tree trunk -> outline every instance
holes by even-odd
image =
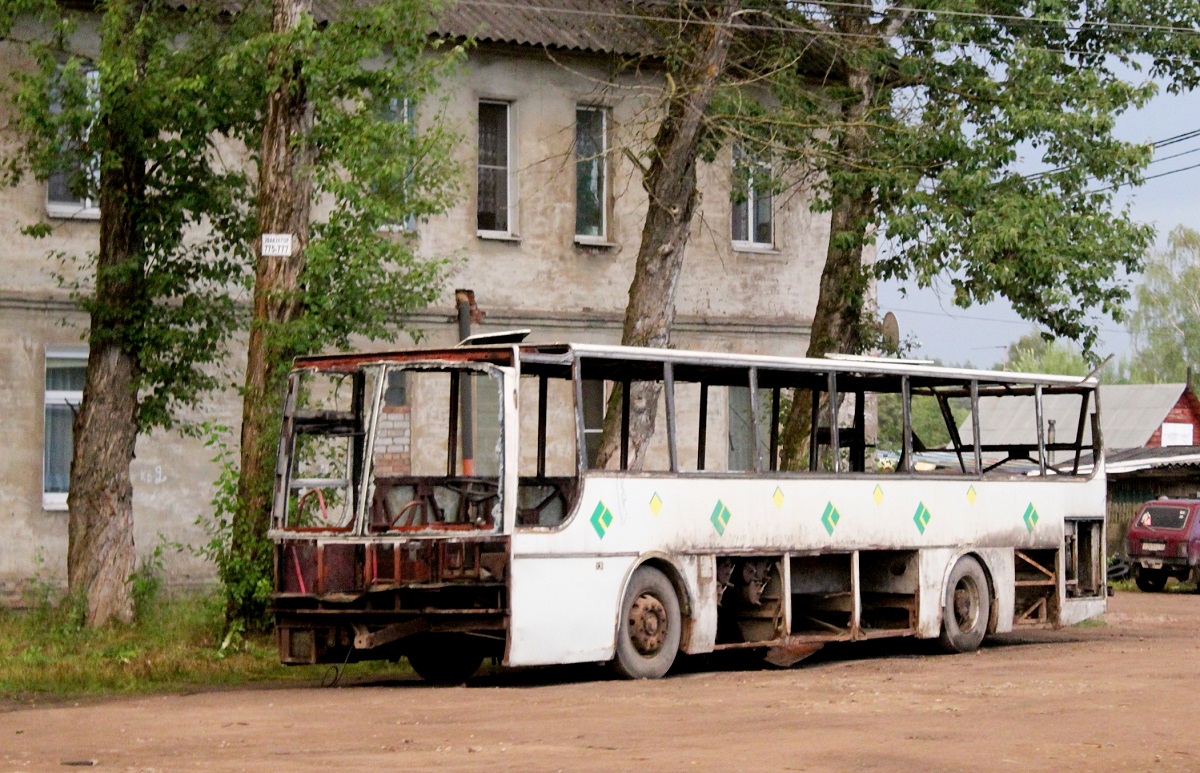
[[[864,341],[862,316],[869,284],[862,262],[865,235],[874,222],[874,191],[866,186],[834,192],[830,235],[807,352],[807,357],[820,358],[829,353],[861,353]],[[837,156],[840,163],[850,168],[867,165],[866,122],[875,99],[876,83],[866,70],[859,69],[849,72],[848,85],[859,98],[843,110],[846,128]],[[807,467],[807,447],[811,426],[811,393],[806,390],[794,390],[788,412],[780,434],[780,470],[796,471]]]
[[[269,571],[270,557],[266,535],[269,525],[275,450],[284,377],[296,350],[284,328],[301,313],[299,293],[304,251],[308,241],[314,153],[311,145],[312,107],[308,99],[302,58],[295,51],[275,49],[269,54],[268,69],[280,78],[279,86],[269,95],[263,130],[258,205],[259,234],[291,234],[293,242],[290,256],[263,256],[261,238],[255,243],[256,273],[245,385],[240,450],[239,505],[233,524],[233,552],[251,565]],[[297,28],[303,15],[312,15],[312,0],[274,0],[273,32],[285,35]],[[250,609],[228,609],[230,617],[246,617],[256,612]]]
[[[136,567],[132,504],[133,488],[129,472],[138,432],[138,310],[144,308],[146,291],[142,281],[144,254],[136,207],[146,193],[146,168],[135,123],[122,116],[108,115],[97,125],[104,160],[117,160],[116,164],[103,163],[100,179],[100,238],[89,332],[89,350],[82,404],[74,423],[74,442],[68,499],[68,586],[71,594],[87,600],[86,624],[99,625],[114,620],[129,622],[133,613],[129,580]],[[142,12],[142,3],[113,1],[106,12],[114,15],[113,37],[101,42],[107,52],[124,45]],[[145,56],[139,51],[136,58],[139,80],[144,74]],[[108,104],[121,104],[120,95],[107,95]]]
[[[699,144],[705,130],[705,112],[722,77],[733,34],[730,24],[740,4],[735,0],[727,0],[711,24],[700,25],[692,59],[686,63],[667,102],[667,110],[653,141],[651,163],[642,182],[648,194],[648,206],[623,326],[622,345],[666,348],[670,343],[670,335],[675,317],[675,296],[694,210],[699,197],[696,187],[696,164]],[[660,382],[635,382],[631,390],[629,468],[640,469],[654,428]],[[622,390],[618,384],[610,394],[595,466],[606,468],[617,455],[620,447]]]

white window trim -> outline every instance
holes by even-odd
[[[487,104],[504,105],[506,109],[506,131],[507,147],[506,170],[508,205],[507,210],[508,231],[477,229],[477,238],[507,241],[519,241],[518,218],[519,214],[518,197],[518,174],[516,169],[517,147],[514,116],[515,104],[511,100],[480,98],[476,104]],[[477,126],[476,149],[477,157],[476,166],[478,171],[479,166],[478,157],[479,147]],[[478,191],[476,197],[476,205],[478,208]]]
[[[44,390],[43,411],[42,461],[43,467],[41,479],[43,510],[60,512],[68,509],[67,504],[68,492],[48,492],[44,491],[45,481],[45,449],[46,437],[45,410],[46,406],[68,405],[77,409],[82,399],[82,392],[77,390]],[[72,347],[47,347],[45,351],[45,359],[43,367],[43,376],[52,360],[73,360],[85,365],[88,356],[86,348],[74,346]]]
[[[768,164],[743,155],[745,166],[748,170],[747,179],[747,198],[745,203],[747,208],[747,232],[752,238],[748,240],[740,240],[732,238],[733,224],[733,204],[731,195],[731,211],[730,230],[732,247],[735,251],[765,254],[777,254],[775,226],[776,216],[774,195],[771,202],[770,242],[760,242],[753,239],[754,231],[754,214],[758,200],[757,191],[755,187],[755,169],[767,168]],[[736,182],[736,175],[738,167],[738,154],[735,149],[733,160],[733,175],[731,179],[731,185]]]
[[[47,184],[45,208],[48,217],[59,219],[84,220],[100,220],[99,202],[89,196],[80,200],[66,201],[56,201],[50,199],[49,185]],[[85,76],[87,80],[89,90],[94,92],[94,101],[98,112],[99,108],[99,71],[93,68],[87,70]],[[98,158],[93,171],[93,177],[98,190],[99,183]]]
[[[612,246],[609,240],[609,171],[608,167],[609,139],[609,110],[604,106],[580,104],[576,106],[576,113],[586,111],[599,113],[601,120],[601,152],[600,156],[601,180],[600,200],[601,204],[600,233],[596,235],[585,235],[577,233],[574,236],[575,243],[596,246]],[[578,151],[576,147],[576,158],[578,162]],[[578,201],[576,201],[576,210],[578,213]]]

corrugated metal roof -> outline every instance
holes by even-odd
[[[651,25],[639,16],[637,3],[632,0],[521,0],[506,2],[499,0],[458,0],[450,3],[440,15],[433,35],[450,38],[473,38],[479,41],[533,46],[601,53],[649,54],[662,46]]]
[[[1181,384],[1105,385],[1100,387],[1101,425],[1105,448],[1110,449],[1142,448],[1159,427],[1187,388]],[[979,412],[981,437],[986,444],[1027,443],[1036,440],[1036,419],[1033,399],[1006,398],[981,398]],[[1057,442],[1068,442],[1073,439],[1079,421],[1080,397],[1073,395],[1045,395],[1042,401],[1045,421],[1055,420]],[[960,429],[965,442],[971,439],[971,424],[969,418]],[[1085,427],[1085,443],[1091,443],[1090,427]]]

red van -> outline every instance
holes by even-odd
[[[1200,580],[1200,500],[1178,499],[1160,499],[1144,503],[1133,520],[1127,533],[1126,544],[1137,587],[1146,592],[1157,592],[1163,589],[1168,578],[1174,577],[1181,581]]]

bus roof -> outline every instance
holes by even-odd
[[[367,364],[386,362],[445,361],[475,361],[511,365],[516,358],[531,364],[568,366],[575,358],[681,363],[733,367],[753,367],[779,371],[828,372],[863,374],[924,376],[960,380],[977,380],[1001,384],[1038,384],[1068,387],[1092,388],[1098,385],[1097,378],[936,366],[925,362],[893,358],[835,355],[825,358],[795,358],[766,355],[636,347],[582,343],[525,343],[518,345],[505,344],[305,356],[296,358],[295,368],[340,371],[350,371]]]

